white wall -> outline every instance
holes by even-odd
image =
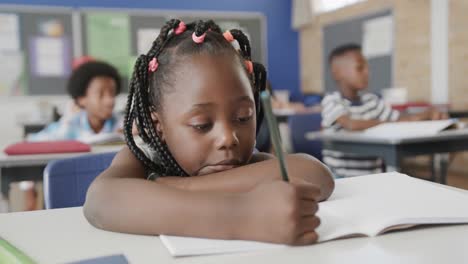
[[[431,103],[444,104],[449,103],[449,79],[448,72],[449,66],[448,45],[449,39],[448,35],[449,27],[448,29],[449,19],[449,5],[448,1],[432,0],[431,3]]]

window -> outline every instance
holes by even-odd
[[[314,13],[323,13],[331,11],[350,5],[360,2],[365,1],[363,0],[313,0],[313,3]]]

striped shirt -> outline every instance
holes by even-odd
[[[345,129],[341,125],[336,122],[338,118],[346,115],[355,120],[367,120],[396,121],[399,117],[399,112],[394,110],[375,94],[369,93],[365,93],[361,95],[358,101],[351,101],[343,97],[340,92],[335,92],[325,96],[322,102],[322,127],[324,131],[340,131]],[[330,168],[337,177],[349,177],[367,174],[378,173],[383,172],[384,163],[382,159],[372,155],[360,155],[323,149],[323,160]]]

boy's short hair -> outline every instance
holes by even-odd
[[[333,60],[337,57],[339,57],[349,52],[354,51],[360,51],[362,50],[361,45],[354,43],[348,43],[339,46],[333,49],[330,53],[328,58],[328,62],[331,64]]]
[[[74,70],[68,81],[67,88],[69,93],[74,100],[85,95],[88,87],[93,78],[100,77],[108,77],[114,79],[116,83],[116,94],[120,93],[121,87],[121,78],[116,68],[109,64],[104,62],[95,61],[91,61],[83,64]]]

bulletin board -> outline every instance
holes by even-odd
[[[328,56],[333,49],[341,45],[348,43],[354,43],[359,44],[363,47],[363,52],[368,59],[369,67],[369,83],[368,87],[369,91],[379,94],[382,89],[393,87],[393,40],[394,36],[393,23],[393,16],[391,10],[386,10],[375,13],[342,21],[324,26],[322,30],[323,36],[323,69],[324,91],[329,92],[336,91],[338,88],[332,77],[328,61]]]
[[[171,18],[176,17],[188,22],[198,19],[214,19],[225,30],[233,28],[239,28],[245,31],[251,40],[253,60],[267,64],[266,25],[266,19],[263,14],[252,12],[225,12],[172,10],[174,11],[133,9],[83,8],[70,8],[0,5],[0,60],[9,62],[0,64],[0,96],[31,95],[63,95],[67,93],[66,88],[67,81],[72,70],[72,59],[85,55],[91,56],[108,62],[117,68],[122,77],[122,83],[123,93],[128,90],[129,79],[133,70],[133,66],[138,55],[147,52],[165,22]]]
[[[67,79],[71,71],[71,64],[74,46],[72,27],[72,10],[64,8],[34,8],[7,6],[0,6],[0,62],[0,96],[25,95],[41,95],[64,94]]]
[[[81,31],[83,47],[83,53],[98,58],[108,61],[117,67],[123,77],[124,91],[128,88],[128,80],[131,75],[134,63],[138,55],[146,53],[149,49],[151,44],[158,35],[161,28],[170,18],[178,18],[188,23],[200,19],[205,20],[212,19],[219,24],[223,31],[228,29],[237,28],[246,32],[250,40],[251,38],[253,60],[266,63],[266,21],[264,16],[259,13],[208,12],[166,11],[154,10],[149,12],[144,10],[108,9],[81,9]],[[114,43],[120,43],[116,46]]]

